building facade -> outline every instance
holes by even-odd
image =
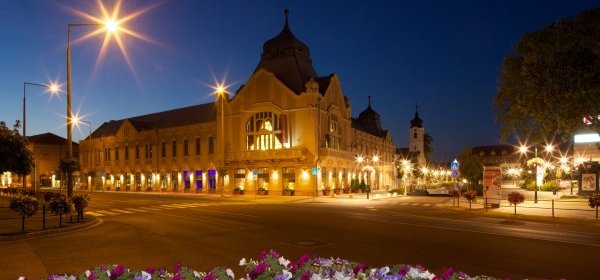
[[[32,173],[26,176],[26,187],[32,189],[39,189],[45,187],[58,187],[66,181],[60,179],[66,176],[59,171],[60,161],[67,158],[67,139],[51,133],[45,133],[36,135],[28,136],[28,143],[27,148],[32,152],[33,158],[33,166]],[[1,179],[1,186],[6,187],[13,186],[18,187],[22,187],[23,181],[17,175],[10,172],[3,172]],[[73,142],[73,155],[78,158],[79,145]],[[76,171],[74,175],[74,182],[78,185],[79,175]]]
[[[372,189],[391,189],[394,182],[393,158],[395,146],[388,131],[382,128],[379,115],[369,106],[356,118],[352,118],[349,98],[344,96],[338,75],[317,76],[312,64],[309,48],[294,36],[289,26],[286,12],[285,26],[277,36],[265,42],[259,63],[249,80],[231,96],[227,93],[217,95],[215,102],[182,108],[119,120],[105,122],[87,139],[81,141],[80,152],[81,173],[86,177],[87,185],[97,190],[162,191],[185,191],[205,193],[238,193],[242,190],[247,193],[289,194],[291,189],[298,195],[317,195],[323,190],[348,190],[352,179],[361,179],[371,183]],[[358,163],[356,157],[368,157],[376,160]]]

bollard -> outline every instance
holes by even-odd
[[[487,203],[488,198],[486,196],[485,201],[485,210],[487,213],[488,209],[488,201]]]
[[[552,199],[552,216],[554,220],[555,215],[554,214],[555,209],[554,208],[554,199]]]
[[[42,208],[43,220],[43,229],[47,228],[46,227],[46,205],[44,204]]]

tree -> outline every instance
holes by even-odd
[[[80,168],[79,164],[77,160],[73,158],[65,158],[60,161],[59,165],[59,169],[62,173],[66,173],[68,179],[67,180],[72,182],[72,173],[75,171],[79,170]],[[67,193],[67,197],[72,197],[73,190],[72,188],[72,184],[68,186]]]
[[[524,195],[519,192],[515,191],[514,191],[510,193],[509,192],[507,199],[511,205],[514,205],[514,214],[516,218],[516,209],[517,205],[523,203],[524,201]]]
[[[424,152],[426,160],[429,161],[430,159],[430,157],[433,152],[433,146],[432,146],[434,139],[430,134],[426,133],[424,135]]]
[[[22,225],[21,230],[23,233],[25,230],[25,218],[31,217],[31,216],[35,215],[38,209],[38,202],[36,198],[32,196],[26,195],[21,195],[17,197],[12,199],[11,200],[9,206],[10,209],[18,212],[21,217],[22,221]]]
[[[33,156],[31,152],[27,147],[28,140],[20,134],[19,135],[20,122],[16,121],[13,129],[9,129],[4,121],[0,121],[0,160],[0,171],[8,171],[16,173],[20,176],[24,176],[31,173],[33,164]]]
[[[505,56],[498,81],[498,91],[493,103],[498,112],[497,119],[501,125],[501,132],[503,139],[514,133],[536,141],[543,141],[553,137],[560,141],[567,140],[575,132],[584,127],[583,122],[584,116],[590,123],[589,128],[600,131],[600,62],[600,49],[597,44],[600,40],[600,8],[582,12],[577,16],[564,19],[546,26],[541,30],[525,34],[518,43],[513,46],[513,51]]]
[[[459,168],[460,176],[475,184],[476,185],[482,178],[483,174],[483,170],[480,157],[476,154],[472,154],[472,149],[469,147],[465,147],[462,154],[458,158],[459,164],[460,162]]]

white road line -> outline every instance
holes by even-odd
[[[421,205],[423,206],[431,206],[431,204],[427,203],[425,204]]]
[[[103,214],[92,212],[86,212],[83,214],[87,215],[98,216],[96,217],[102,216],[106,216]]]
[[[117,209],[111,209],[111,211],[121,213],[128,214],[135,213],[130,211],[125,210]]]
[[[134,208],[125,208],[125,210],[137,212],[147,212],[147,210],[138,209]]]
[[[109,215],[119,215],[119,213],[112,212],[107,210],[98,210],[95,212],[104,214]]]

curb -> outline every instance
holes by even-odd
[[[95,227],[103,223],[104,221],[94,216],[92,219],[86,222],[72,226],[59,228],[55,228],[37,231],[33,232],[19,233],[3,236],[0,236],[0,243],[4,243],[8,242],[31,239],[40,237],[52,235],[56,235],[69,232],[75,232],[90,229]]]

